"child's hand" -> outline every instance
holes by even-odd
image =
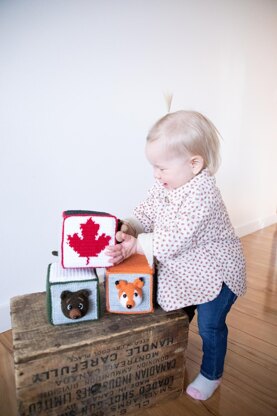
[[[137,240],[136,238],[121,231],[120,230],[122,242],[119,244],[114,245],[116,246],[108,246],[106,249],[106,254],[111,257],[111,263],[114,265],[121,263],[124,260],[134,254],[138,252],[137,247]]]
[[[119,231],[117,231],[116,235],[116,239],[120,244],[123,240],[122,235],[122,233],[125,233],[135,237],[136,236],[135,231],[131,225],[124,221],[120,221],[120,227]]]

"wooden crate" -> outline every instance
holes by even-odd
[[[19,416],[117,416],[132,413],[169,399],[177,398],[182,392],[185,368],[185,356],[188,334],[188,317],[183,311],[165,312],[159,308],[149,315],[117,315],[102,311],[101,319],[97,321],[58,326],[52,326],[47,322],[45,293],[36,293],[11,299],[11,309],[16,385]]]

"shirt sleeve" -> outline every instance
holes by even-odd
[[[150,267],[153,267],[154,262],[153,253],[153,233],[142,233],[138,235],[138,243],[144,254],[147,260]]]
[[[144,201],[137,206],[134,211],[134,215],[139,222],[142,226],[143,228],[143,232],[153,232],[154,228],[154,224],[156,215],[155,202],[156,204],[157,194],[156,196],[158,185],[156,184],[148,191],[148,196],[145,201]]]
[[[154,256],[159,262],[163,263],[173,258],[175,258],[190,250],[197,245],[197,241],[205,234],[205,230],[210,220],[212,213],[212,199],[200,193],[187,198],[186,202],[183,202],[174,220],[170,221],[166,224],[161,222],[159,224],[155,229],[153,236],[153,252]]]

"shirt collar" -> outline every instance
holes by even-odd
[[[209,178],[215,180],[210,174],[208,169],[206,168],[193,178],[187,183],[176,189],[170,190],[165,189],[161,184],[159,184],[162,191],[165,197],[167,197],[170,202],[172,201],[176,201],[177,202],[181,200],[193,190],[201,183],[206,179]]]

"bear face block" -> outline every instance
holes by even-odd
[[[115,237],[118,221],[116,217],[106,213],[91,211],[63,211],[62,243],[61,246],[62,260],[62,266],[65,268],[77,268],[106,267],[110,265],[110,259],[105,253],[105,248],[109,245],[114,245],[116,242]]]
[[[148,264],[146,258],[142,255],[136,254],[125,260],[125,261],[118,265],[110,267],[106,270],[106,307],[108,311],[113,313],[132,314],[150,313],[154,311],[153,300],[153,269]]]
[[[71,319],[79,319],[85,316],[88,312],[90,305],[89,298],[90,290],[83,289],[73,292],[66,290],[61,293],[61,307],[63,314],[67,317]]]
[[[49,322],[54,325],[76,323],[91,320],[99,319],[99,281],[93,269],[64,269],[59,263],[53,263],[48,266],[47,281],[47,309]]]

